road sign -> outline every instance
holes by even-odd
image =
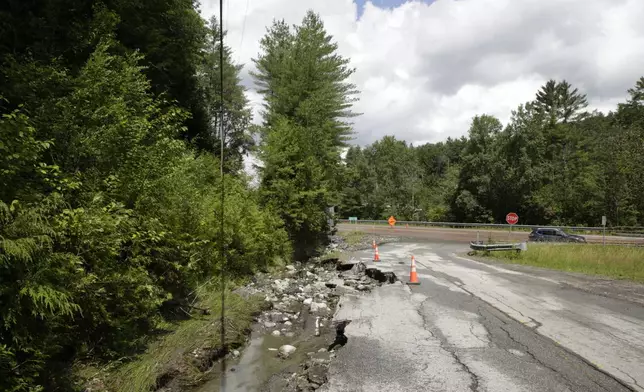
[[[519,217],[516,213],[512,212],[506,215],[506,222],[511,225],[518,223]]]
[[[356,217],[349,217],[349,221],[356,221],[357,223],[358,219],[357,217]]]
[[[389,225],[393,227],[395,225],[396,221],[396,219],[392,216],[390,216],[390,218],[388,220]]]
[[[606,226],[607,220],[606,216],[602,216],[602,226]]]

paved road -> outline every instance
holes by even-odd
[[[486,241],[489,237],[496,241],[527,241],[529,233],[516,231],[512,232],[500,230],[470,229],[466,228],[458,229],[431,227],[413,227],[395,226],[392,228],[382,225],[338,224],[338,231],[352,231],[356,230],[368,233],[375,233],[381,235],[385,235],[400,236],[445,242],[453,242],[468,243],[477,239],[477,233],[482,241]],[[606,243],[612,244],[617,243],[621,243],[644,244],[644,238],[638,237],[610,236],[606,236]],[[602,235],[584,235],[587,241],[593,243],[602,243]]]
[[[383,286],[370,293],[343,296],[335,318],[354,320],[346,329],[349,343],[338,351],[336,360],[331,365],[328,384],[322,389],[328,392],[367,391],[612,391],[644,390],[644,306],[638,303],[612,297],[608,291],[599,295],[576,289],[568,283],[566,274],[534,274],[481,263],[457,256],[467,249],[458,244],[432,243],[400,243],[381,246],[379,269],[394,271],[399,278],[408,280],[410,255],[416,255],[421,286],[409,286],[399,283]],[[371,250],[354,255],[373,266]],[[635,291],[644,292],[644,287],[638,286]]]

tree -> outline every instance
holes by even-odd
[[[224,133],[224,155],[225,163],[229,172],[239,172],[243,167],[243,156],[247,154],[255,143],[250,132],[251,113],[245,93],[245,89],[241,84],[240,72],[243,66],[232,63],[232,50],[224,44],[223,53],[223,75],[224,107],[223,111]],[[207,116],[209,120],[207,134],[198,135],[192,140],[201,148],[219,154],[220,136],[220,125],[222,121],[221,98],[222,85],[220,79],[220,61],[219,28],[217,19],[213,17],[210,22],[202,61],[199,66],[198,71],[200,85],[204,92]]]
[[[579,93],[577,88],[573,88],[567,81],[557,82],[554,80],[549,80],[537,93],[535,101],[535,105],[538,111],[547,115],[551,125],[561,122],[566,123],[572,120],[576,120],[580,114],[579,112],[587,107],[588,103],[585,95]]]
[[[260,91],[266,101],[263,126],[261,134],[260,156],[264,164],[261,170],[261,187],[265,202],[281,213],[295,247],[296,257],[301,259],[309,257],[325,239],[328,227],[325,212],[326,208],[337,203],[339,199],[341,152],[351,134],[351,125],[347,120],[355,115],[350,111],[356,88],[347,80],[354,71],[347,66],[349,61],[336,53],[337,45],[326,32],[319,16],[309,11],[299,26],[295,26],[293,31],[283,22],[274,22],[261,42],[262,53],[255,61],[258,70],[254,75]]]

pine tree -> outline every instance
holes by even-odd
[[[337,203],[339,198],[341,150],[345,146],[351,135],[351,125],[348,120],[355,115],[350,111],[356,86],[346,81],[354,71],[348,67],[349,60],[337,54],[337,45],[326,32],[319,16],[309,10],[300,25],[291,30],[283,21],[274,22],[261,42],[262,53],[255,61],[258,70],[254,75],[260,92],[266,99],[260,156],[264,164],[260,172],[265,203],[272,205],[283,217],[295,247],[296,257],[302,259],[311,256],[319,245],[324,242],[328,228],[327,217],[324,212],[326,208]]]
[[[243,66],[233,62],[231,49],[225,44],[223,48],[224,74],[223,86],[224,96],[224,108],[223,112],[224,130],[224,146],[225,162],[229,172],[237,172],[243,168],[243,158],[252,148],[254,143],[250,131],[251,120],[252,116],[245,93],[245,89],[241,84],[241,79],[239,75]],[[219,27],[217,19],[213,16],[207,30],[207,38],[202,60],[198,70],[199,82],[204,94],[204,99],[208,121],[208,135],[200,135],[193,141],[198,145],[207,150],[219,153],[221,114],[221,95],[222,87],[220,77],[220,62]]]

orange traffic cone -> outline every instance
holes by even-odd
[[[376,247],[376,242],[374,238],[372,245],[372,248],[375,249]]]
[[[379,262],[380,260],[379,253],[377,245],[375,247],[375,252],[373,261],[375,262]]]
[[[410,281],[406,284],[411,285],[420,285],[417,274],[416,267],[415,259],[413,255],[411,257],[411,262]]]

